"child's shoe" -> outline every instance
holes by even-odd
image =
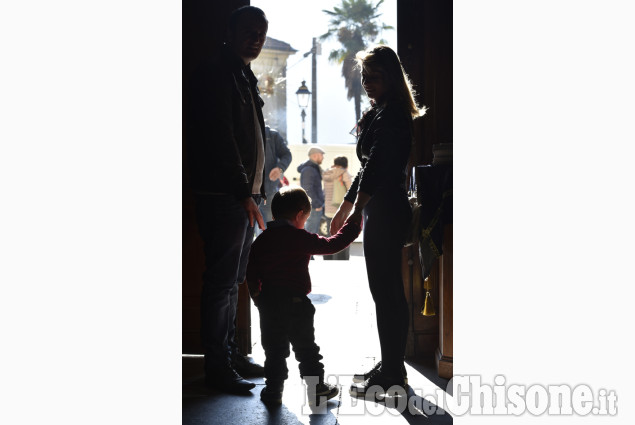
[[[308,401],[310,406],[316,406],[338,395],[340,390],[335,386],[324,382],[319,382],[315,387],[311,386],[308,386],[307,391]]]
[[[267,404],[282,404],[282,396],[284,384],[271,383],[267,383],[261,392],[260,396],[262,401]]]

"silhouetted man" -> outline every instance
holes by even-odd
[[[247,392],[256,385],[242,378],[236,369],[255,370],[262,376],[262,366],[252,364],[238,352],[234,343],[238,284],[244,281],[248,256],[253,239],[255,222],[264,229],[262,217],[258,207],[264,195],[265,132],[262,111],[263,102],[258,93],[257,81],[249,66],[250,62],[258,57],[265,41],[269,23],[262,9],[246,6],[236,10],[230,15],[228,40],[217,55],[204,63],[193,76],[189,89],[187,123],[188,156],[192,184],[196,199],[197,222],[204,245],[206,269],[204,273],[201,310],[201,332],[205,355],[206,384],[222,391],[235,392]]]

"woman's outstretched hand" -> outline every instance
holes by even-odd
[[[350,213],[353,208],[353,203],[349,202],[351,201],[344,200],[341,204],[333,218],[331,222],[330,231],[331,235],[335,235],[341,228],[344,224]]]
[[[364,192],[358,191],[355,203],[350,205],[354,207],[348,209],[349,213],[347,218],[344,224],[349,222],[353,222],[360,226],[362,222],[362,212],[364,208],[369,201],[371,196]]]

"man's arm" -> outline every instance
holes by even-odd
[[[280,134],[276,132],[274,138],[275,141],[276,155],[278,157],[278,161],[277,166],[284,172],[288,167],[292,160],[292,155],[286,143]]]
[[[269,173],[269,179],[272,181],[277,181],[288,167],[291,161],[292,155],[285,142],[278,132],[274,130],[270,130],[270,137],[273,148],[276,163]]]

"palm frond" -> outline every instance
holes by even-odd
[[[381,31],[394,29],[393,27],[385,24],[378,19],[383,15],[378,10],[385,0],[379,0],[375,5],[372,0],[341,0],[341,4],[330,10],[322,10],[325,14],[329,16],[328,31],[320,36],[320,40],[336,38],[342,48],[332,50],[329,54],[329,61],[342,63],[342,75],[345,81],[345,86],[347,93],[347,99],[355,99],[356,115],[359,115],[361,97],[363,92],[360,73],[356,66],[355,56],[357,52],[364,50],[374,43]],[[386,42],[382,38],[381,42]]]

